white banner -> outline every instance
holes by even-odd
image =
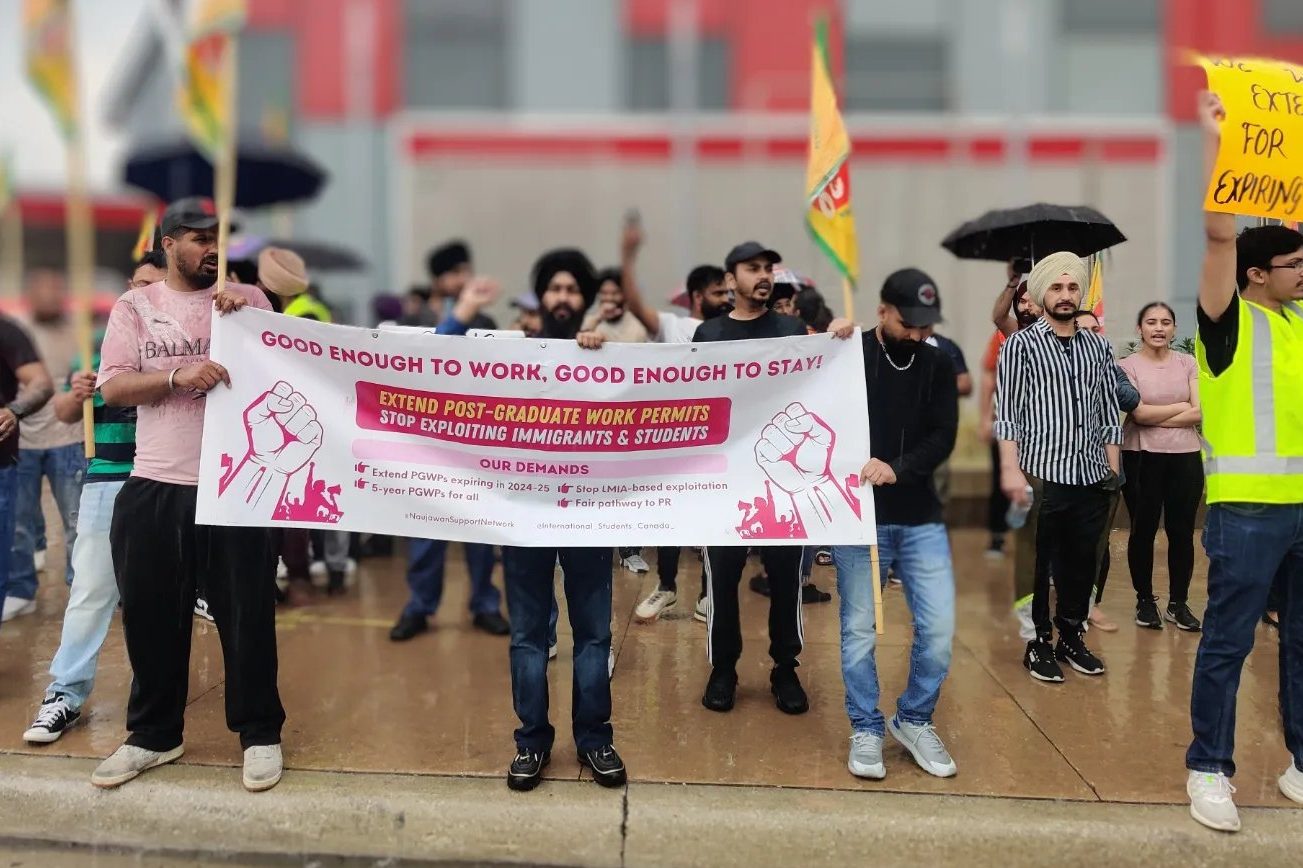
[[[207,395],[197,519],[202,524],[341,528],[389,535],[529,546],[868,544],[875,540],[871,489],[855,485],[869,452],[862,342],[858,336],[844,341],[825,335],[778,340],[682,345],[624,344],[587,352],[571,341],[489,339],[358,329],[247,309],[214,320],[212,358],[228,368],[232,384]]]

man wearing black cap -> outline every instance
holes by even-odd
[[[285,716],[278,693],[274,585],[277,550],[273,532],[265,528],[195,525],[196,494],[206,393],[231,379],[225,368],[209,359],[212,308],[227,312],[249,305],[270,310],[268,300],[257,287],[230,283],[214,300],[218,258],[217,213],[210,199],[190,198],[173,203],[162,216],[161,227],[168,268],[166,280],[126,292],[113,307],[103,344],[97,387],[109,407],[137,407],[136,448],[133,472],[116,499],[109,539],[122,603],[125,640],[134,676],[127,712],[128,741],[93,772],[92,784],[111,788],[181,756],[196,583],[203,587],[220,636],[226,676],[227,727],[239,734],[244,753],[244,786],[251,791],[270,789],[282,778],[281,731]]]
[[[881,573],[895,569],[915,621],[908,684],[889,723],[878,708],[879,688],[875,658],[875,622],[870,553],[868,546],[834,546],[833,553],[842,605],[841,625],[842,667],[852,734],[848,767],[853,775],[877,779],[885,776],[881,748],[887,731],[907,748],[924,771],[943,778],[956,774],[954,763],[932,725],[932,715],[949,668],[954,627],[954,581],[950,548],[932,475],[954,448],[958,411],[955,371],[946,354],[923,340],[928,327],[940,321],[940,301],[934,282],[918,269],[903,269],[890,275],[882,287],[878,327],[863,335],[870,429],[870,458],[860,473],[860,483],[873,485]]]
[[[782,260],[778,253],[752,240],[735,246],[725,259],[725,283],[735,297],[735,307],[729,314],[705,321],[697,330],[693,342],[705,342],[803,336],[808,332],[801,320],[773,312],[769,305],[774,283],[774,265]],[[708,600],[708,655],[713,668],[701,703],[712,711],[727,712],[734,706],[737,683],[736,666],[742,651],[738,590],[748,553],[746,546],[708,546],[706,562]],[[802,547],[785,545],[760,547],[761,560],[770,579],[770,653],[774,663],[770,683],[779,709],[791,715],[808,711],[808,699],[796,673],[802,646],[800,571]]]
[[[416,314],[405,316],[399,321],[401,325],[434,328],[447,319],[452,313],[453,307],[473,277],[473,269],[470,249],[465,241],[453,240],[433,249],[427,256],[427,268],[431,281],[431,288],[422,294],[428,303],[417,310]],[[479,312],[468,325],[468,329],[492,330],[498,327],[491,317]]]
[[[597,783],[609,787],[622,786],[626,778],[625,766],[613,746],[608,660],[611,644],[612,551],[610,547],[503,547],[506,594],[511,615],[510,665],[514,708],[521,725],[514,733],[517,751],[506,778],[512,790],[530,790],[537,786],[549,759],[556,733],[550,723],[547,672],[549,644],[548,637],[556,564],[560,563],[573,637],[572,727],[580,764],[591,770]],[[543,339],[573,340],[578,335],[585,311],[592,305],[598,289],[594,270],[587,257],[576,249],[559,249],[543,255],[534,266],[533,284],[540,303]]]

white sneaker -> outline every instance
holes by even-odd
[[[7,622],[16,618],[32,614],[36,611],[36,601],[17,597],[5,597],[3,604],[3,614],[0,614],[0,622]]]
[[[288,581],[288,569],[282,557],[278,561],[276,576],[277,581]]]
[[[47,554],[46,550],[39,550],[34,552],[34,564],[35,572],[39,573],[43,573],[46,571],[47,561]]]
[[[283,762],[281,745],[271,745],[250,747],[244,751],[243,784],[249,792],[258,792],[267,790],[275,786],[281,779],[283,772]]]
[[[127,782],[145,771],[174,761],[183,755],[185,747],[179,746],[167,752],[157,752],[130,745],[124,744],[108,758],[103,761],[92,774],[91,781],[93,785],[102,788],[113,788]]]
[[[698,598],[694,611],[694,619],[703,623],[707,623],[709,611],[709,603],[707,597]]]
[[[621,563],[623,567],[637,574],[644,574],[649,572],[649,566],[639,552],[622,559]]]
[[[635,618],[641,622],[652,622],[658,619],[663,612],[674,607],[677,601],[676,592],[657,588],[643,601],[635,608]]]
[[[1286,797],[1303,805],[1303,773],[1291,761],[1290,765],[1277,781],[1281,791]]]
[[[885,767],[882,754],[884,737],[867,732],[856,732],[852,733],[848,764],[848,770],[857,777],[879,780],[885,778]]]
[[[1236,790],[1224,774],[1192,771],[1188,772],[1187,791],[1191,801],[1190,813],[1195,820],[1208,828],[1220,831],[1235,832],[1240,830],[1241,824],[1237,809],[1232,799],[1232,795]]]
[[[1032,616],[1032,601],[1029,597],[1023,602],[1014,606],[1014,613],[1019,625],[1019,636],[1024,641],[1034,641],[1037,637],[1035,626]]]
[[[324,577],[328,575],[328,570],[324,560],[315,560],[310,563],[309,572],[309,577]]]
[[[932,775],[939,777],[950,777],[956,775],[957,767],[932,724],[917,724],[901,721],[894,717],[888,723],[888,730],[894,738],[908,750],[922,769]]]
[[[212,623],[215,619],[211,613],[206,598],[198,597],[195,604],[194,611],[194,615]]]

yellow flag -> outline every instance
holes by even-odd
[[[69,140],[75,135],[78,121],[76,78],[72,41],[72,14],[69,0],[25,0],[23,21],[27,72],[31,81],[48,105],[64,137]]]
[[[229,85],[225,70],[237,33],[244,23],[246,12],[244,0],[202,0],[196,11],[182,69],[179,102],[188,132],[198,149],[215,163],[232,135],[229,107],[231,101],[224,92]]]
[[[149,207],[143,217],[137,241],[133,249],[132,258],[133,263],[138,261],[149,251],[154,248],[154,238],[158,220],[157,208]]]
[[[826,21],[816,23],[813,51],[810,146],[806,186],[807,201],[806,224],[814,240],[844,276],[853,283],[858,279],[858,252],[853,214],[851,209],[849,165],[850,141],[838,107],[828,59]]]
[[[1103,277],[1102,258],[1099,254],[1092,257],[1089,287],[1086,296],[1085,302],[1082,306],[1083,310],[1091,311],[1102,325],[1104,320]]]

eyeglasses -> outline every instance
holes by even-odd
[[[1269,264],[1265,270],[1286,269],[1290,269],[1303,274],[1303,260],[1295,260],[1290,262],[1282,264]]]

